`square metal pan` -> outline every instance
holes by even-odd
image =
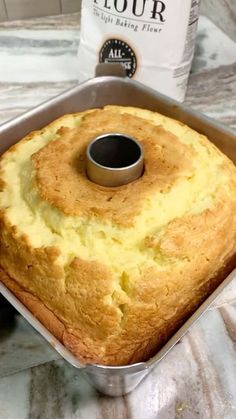
[[[108,104],[139,107],[157,111],[167,116],[178,120],[188,125],[192,128],[205,135],[236,163],[236,138],[233,131],[197,112],[191,110],[185,106],[154,91],[136,82],[108,74],[112,73],[112,69],[100,68],[99,75],[105,71],[105,76],[98,77],[75,87],[8,122],[0,126],[0,154],[26,135],[31,131],[40,129],[62,115],[81,111],[91,108],[102,107]],[[236,276],[236,268],[230,274],[205,301],[156,355],[147,362],[119,367],[112,367],[96,365],[82,365],[29,311],[4,285],[0,282],[0,292],[19,312],[57,351],[67,362],[76,368],[84,371],[93,386],[103,393],[112,396],[120,396],[128,393],[135,388],[154,366],[158,364],[162,359],[209,307],[220,293]]]

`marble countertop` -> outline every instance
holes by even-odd
[[[95,419],[200,419],[236,419],[236,280],[234,280],[220,296],[212,307],[180,342],[150,374],[133,393],[127,396],[114,399],[100,395],[89,385],[81,373],[66,364],[52,348],[10,307],[0,300],[0,419],[59,419],[64,418]],[[24,111],[52,97],[77,83],[77,50],[79,39],[79,14],[0,24],[0,124]],[[205,17],[200,18],[196,50],[186,100],[186,104],[236,129],[236,44]]]

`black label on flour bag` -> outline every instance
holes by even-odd
[[[132,49],[127,43],[119,39],[108,39],[104,44],[99,54],[99,63],[119,63],[123,65],[126,71],[127,77],[132,78],[136,71],[137,65],[137,61],[135,52]]]
[[[119,62],[124,66],[127,76],[135,79],[171,97],[181,101],[184,99],[194,48],[197,26],[200,0],[82,0],[82,18],[81,37],[78,56],[79,64],[79,81],[83,81],[94,76],[95,68],[98,63]]]

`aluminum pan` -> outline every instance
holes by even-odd
[[[61,116],[67,113],[73,113],[85,110],[91,108],[101,107],[108,104],[140,107],[160,112],[164,115],[178,120],[188,125],[192,128],[205,135],[236,163],[236,141],[235,132],[229,128],[206,116],[190,109],[186,106],[175,101],[137,82],[113,76],[106,76],[93,79],[74,87],[33,109],[11,120],[4,124],[0,125],[0,154],[31,131],[40,129]]]
[[[110,104],[141,107],[156,111],[187,124],[199,132],[206,135],[213,142],[236,163],[236,139],[233,131],[195,111],[190,110],[185,106],[156,92],[136,82],[112,76],[107,76],[90,80],[65,92],[61,95],[0,126],[0,154],[32,130],[40,129],[55,119],[67,113],[72,113],[95,107],[100,107]],[[103,393],[114,396],[118,396],[132,391],[154,366],[158,364],[161,360],[200,317],[230,281],[236,277],[236,270],[234,270],[189,319],[155,356],[147,362],[121,367],[107,367],[96,365],[84,366],[53,336],[46,329],[3,284],[0,284],[0,291],[5,297],[28,321],[58,352],[65,360],[75,367],[86,372],[92,384]]]

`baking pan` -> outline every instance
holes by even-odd
[[[6,150],[31,131],[40,129],[62,115],[81,111],[91,108],[102,107],[108,104],[139,107],[157,111],[169,117],[174,118],[188,125],[192,128],[205,135],[236,163],[236,138],[234,132],[211,119],[197,112],[191,110],[185,106],[150,89],[138,83],[122,77],[123,73],[111,67],[98,67],[99,76],[73,88],[35,108],[0,126],[0,154]],[[141,381],[162,359],[209,307],[220,293],[236,276],[236,268],[222,282],[217,288],[173,336],[155,356],[146,362],[120,367],[112,367],[97,365],[82,365],[31,313],[4,285],[0,282],[0,292],[18,311],[55,349],[66,361],[74,367],[85,372],[92,385],[102,393],[112,396],[119,396],[131,392]],[[107,75],[115,71],[116,75]]]

